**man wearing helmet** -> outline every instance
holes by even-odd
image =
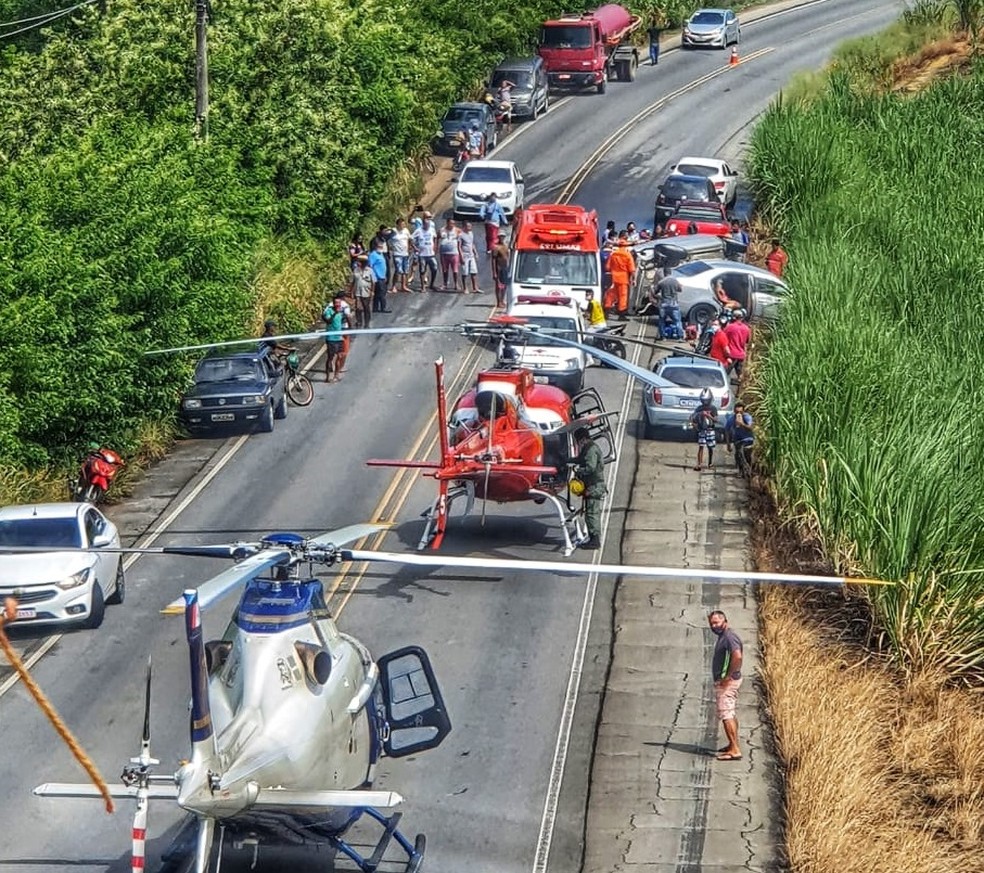
[[[579,427],[572,433],[577,451],[574,476],[583,483],[583,504],[588,537],[579,547],[588,550],[600,549],[601,515],[602,500],[607,493],[604,474],[604,460],[601,450],[591,438],[588,429],[584,427]]]
[[[716,444],[716,427],[718,416],[718,411],[713,401],[713,394],[710,388],[705,387],[700,394],[700,404],[690,416],[690,424],[697,432],[697,443],[698,447],[697,460],[694,470],[699,471],[703,469],[704,450],[707,449],[708,469],[713,469],[713,451]]]

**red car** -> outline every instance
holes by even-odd
[[[678,236],[693,233],[709,234],[717,236],[727,236],[730,232],[730,225],[724,204],[700,201],[682,201],[667,221],[665,227],[665,236]]]

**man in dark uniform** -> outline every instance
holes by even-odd
[[[575,476],[584,483],[584,512],[589,539],[580,544],[580,548],[591,550],[600,549],[601,513],[603,499],[607,492],[604,471],[604,460],[601,450],[591,438],[587,427],[578,427],[573,434],[577,450]]]

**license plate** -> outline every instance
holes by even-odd
[[[17,619],[32,619],[36,618],[37,613],[36,609],[30,608],[17,608]]]
[[[697,407],[699,404],[699,400],[693,399],[687,399],[686,398],[678,400],[678,405],[684,407]]]
[[[533,378],[534,382],[538,384],[547,384],[549,380],[547,376],[543,376],[535,375]]]
[[[217,413],[211,415],[211,421],[216,422],[229,422],[235,420],[235,413]]]
[[[568,80],[571,78],[570,74],[561,74],[557,77],[561,80]]]

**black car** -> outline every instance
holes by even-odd
[[[497,143],[496,122],[492,108],[487,103],[468,102],[454,103],[447,111],[441,121],[441,130],[440,137],[435,149],[446,154],[453,155],[457,153],[456,137],[463,127],[470,131],[475,123],[483,134],[486,145],[486,154],[492,151]]]
[[[196,433],[238,425],[256,425],[260,431],[267,433],[274,431],[274,419],[284,419],[287,413],[284,373],[266,348],[248,352],[230,352],[208,356],[198,363],[193,378],[193,384],[184,394],[181,401],[180,418],[189,431]]]
[[[681,201],[708,201],[719,203],[719,198],[712,181],[708,177],[677,174],[670,174],[659,188],[655,203],[654,225],[659,224],[664,225]]]

